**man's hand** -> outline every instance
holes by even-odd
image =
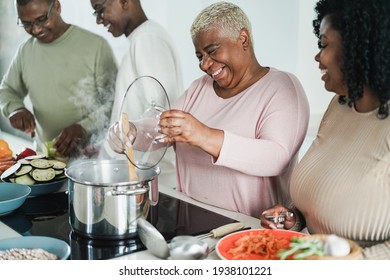
[[[36,127],[35,123],[35,119],[33,115],[30,111],[25,108],[21,108],[13,112],[9,117],[9,119],[11,126],[24,132],[28,134],[32,137],[36,136],[35,135],[35,127]]]
[[[74,124],[72,125],[67,127],[62,130],[60,134],[56,137],[54,145],[57,151],[57,153],[63,156],[68,157],[74,155],[78,152],[78,149],[82,139],[86,137],[86,132],[84,128],[80,125],[78,124]]]

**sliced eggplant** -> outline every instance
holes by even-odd
[[[64,173],[64,169],[59,170],[61,169],[54,169],[55,171],[56,177],[63,174]]]
[[[55,180],[61,180],[67,178],[67,176],[63,173],[59,175],[56,175]]]
[[[66,167],[66,163],[58,160],[49,160],[49,163],[50,161],[53,165],[52,168],[62,170]]]
[[[18,162],[16,162],[16,163],[4,171],[1,175],[1,177],[0,177],[3,182],[6,178],[7,178],[13,175],[14,175],[15,172],[18,171],[21,166],[22,165]]]
[[[53,181],[60,180],[66,178],[66,176],[64,172],[66,167],[66,163],[60,160],[47,158],[42,154],[26,157],[18,161],[12,166],[3,172],[0,178],[1,180],[6,181],[22,184],[32,185],[35,184],[44,184],[48,182]]]
[[[23,165],[27,165],[28,164],[29,166],[30,162],[30,161],[25,159],[25,158],[18,160],[19,163]]]
[[[33,167],[41,169],[45,169],[49,168],[53,166],[53,164],[50,160],[44,159],[35,159],[30,162],[30,163]]]
[[[19,170],[15,172],[15,176],[21,176],[29,173],[33,168],[31,165],[22,165]]]
[[[15,183],[27,185],[31,185],[35,184],[35,180],[32,178],[31,177],[29,174],[26,174],[15,178]]]
[[[45,154],[41,153],[34,155],[25,157],[24,159],[28,160],[41,159],[45,158],[46,157]]]
[[[39,168],[35,169],[31,172],[33,179],[38,182],[45,182],[50,181],[55,178],[56,174],[54,169],[52,168],[42,169],[37,169]]]

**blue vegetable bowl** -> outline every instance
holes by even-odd
[[[47,183],[43,183],[39,184],[28,185],[31,189],[30,197],[31,196],[39,196],[47,194],[52,193],[59,191],[62,187],[66,186],[68,180],[67,181],[67,178],[64,179]]]
[[[31,188],[29,186],[20,184],[2,182],[4,183],[0,183],[0,216],[8,214],[20,207],[25,201],[31,192]]]

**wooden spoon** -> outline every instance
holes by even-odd
[[[128,164],[130,179],[129,177],[130,181],[138,181],[138,178],[134,164],[133,165],[134,159],[134,155],[132,147],[128,147],[126,144],[125,148],[125,152],[124,152],[128,159]],[[122,136],[127,137],[127,136],[130,131],[130,125],[129,123],[127,114],[124,112],[122,112],[121,119]]]

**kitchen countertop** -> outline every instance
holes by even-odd
[[[159,185],[159,191],[179,199],[196,205],[206,209],[228,217],[241,222],[247,227],[256,228],[261,228],[259,219],[235,212],[226,210],[199,202],[189,197],[182,193],[177,191],[175,186],[167,186]],[[14,151],[19,151],[26,147],[34,148],[33,143],[19,137],[17,137],[5,132],[1,132],[1,138],[8,142],[10,147]],[[114,259],[144,260],[148,260],[159,259],[154,256],[147,250],[138,252],[122,256]],[[0,221],[0,239],[15,237],[22,236],[10,228]],[[211,248],[215,245],[218,239],[207,238],[205,240]],[[208,257],[207,259],[219,259],[214,250]]]
[[[195,200],[176,190],[176,188],[167,187],[163,186],[159,186],[159,190],[164,193],[179,199],[196,205],[206,209],[228,217],[236,220],[243,223],[246,227],[250,227],[253,229],[257,228],[261,228],[259,219],[239,213],[223,209],[202,203]],[[147,250],[122,256],[114,259],[131,260],[138,260],[153,259],[157,260],[160,259],[154,256]],[[209,244],[209,248],[213,248],[217,243],[219,239],[208,238],[203,240]],[[209,255],[207,259],[219,259],[219,258],[214,249]]]
[[[259,219],[235,212],[229,211],[199,202],[179,192],[174,188],[159,186],[161,192],[182,200],[196,205],[206,209],[228,217],[241,222],[247,227],[256,228],[260,228],[260,223]],[[145,250],[115,258],[115,259],[126,260],[158,260],[158,258],[152,255],[150,251]],[[21,235],[0,221],[0,239],[16,237],[22,236]],[[209,248],[213,248],[216,244],[219,239],[208,238],[203,240],[209,244]],[[214,249],[209,255],[207,259],[219,259]]]

